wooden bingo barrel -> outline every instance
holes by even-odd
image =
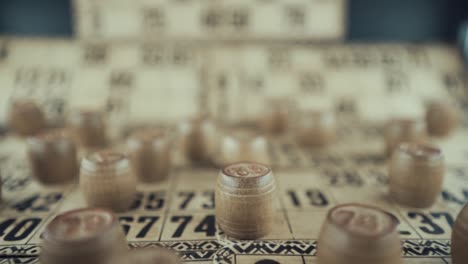
[[[184,148],[187,158],[192,161],[198,163],[203,163],[210,162],[213,154],[215,152],[217,144],[217,128],[213,120],[209,118],[204,116],[200,116],[189,120],[184,121],[179,128],[181,133],[183,137],[184,144]]]
[[[90,264],[99,264],[106,263],[118,255],[126,253],[127,249],[127,243],[121,227],[116,216],[112,212],[101,209],[91,208],[93,209],[80,209],[66,212],[55,217],[46,227],[43,233],[43,239],[41,243],[41,249],[40,262],[43,264],[81,264],[85,263]]]
[[[21,136],[31,136],[46,128],[47,125],[44,113],[40,108],[33,100],[22,99],[11,102],[13,103],[10,106],[9,112],[7,117],[8,125],[13,132]]]
[[[218,175],[215,195],[216,207],[216,220],[219,227],[229,236],[238,239],[255,239],[266,235],[271,231],[274,219],[275,210],[274,203],[276,188],[275,180],[272,172],[270,168],[262,164],[250,162],[242,162],[225,166]]]
[[[332,111],[320,110],[312,110],[310,111],[306,111],[299,113],[295,121],[294,127],[293,129],[297,140],[299,144],[307,146],[315,146],[320,147],[325,146],[329,144],[335,140],[336,136],[336,119],[334,114]]]
[[[458,215],[453,227],[452,232],[451,242],[451,246],[452,264],[465,264],[468,259],[468,204],[465,205]]]
[[[127,210],[133,202],[136,194],[136,177],[131,167],[129,159],[127,156],[121,153],[112,151],[101,151],[90,155],[82,160],[80,171],[80,188],[89,207],[98,207],[107,208],[119,212]]]
[[[102,112],[93,110],[82,110],[71,113],[68,119],[68,124],[78,144],[83,147],[93,149],[104,148],[107,144],[106,123],[104,119],[104,115]]]
[[[422,208],[429,207],[434,204],[442,189],[445,168],[443,155],[441,150],[435,147],[429,145],[414,143],[404,143],[399,146],[392,156],[389,169],[389,182],[390,194],[393,199],[402,204],[408,206]]]
[[[454,102],[432,101],[427,104],[426,109],[426,114],[427,132],[432,136],[439,137],[443,137],[447,136],[454,131],[458,124],[460,119],[460,115],[459,111]]]
[[[386,154],[390,157],[395,149],[400,143],[407,142],[424,142],[426,135],[426,125],[424,120],[408,118],[399,118],[397,119],[393,119],[388,122],[385,128],[384,134],[385,138],[385,150]]]
[[[287,131],[290,123],[292,105],[291,101],[284,98],[270,98],[265,100],[265,107],[264,112],[259,121],[259,123],[263,131],[270,134],[281,134]]]
[[[136,174],[139,179],[144,182],[154,182],[163,180],[168,177],[171,166],[171,141],[166,131],[162,129],[152,128],[154,129],[141,129],[132,134],[132,135],[127,142],[127,146],[129,151],[133,167]]]
[[[319,264],[399,264],[403,263],[401,256],[401,248],[399,234],[397,230],[398,220],[392,215],[378,208],[359,204],[345,204],[332,208],[329,212],[320,232],[318,243],[317,256]]]
[[[266,137],[253,131],[246,129],[230,129],[226,135],[224,135],[220,141],[219,148],[216,158],[218,163],[223,166],[240,161],[249,161],[267,164],[269,163],[269,155],[268,142]]]
[[[78,167],[77,152],[74,141],[66,130],[62,129],[55,129],[51,130],[45,131],[33,137],[27,139],[28,150],[28,154],[33,177],[43,184],[57,184],[69,182],[78,177]]]

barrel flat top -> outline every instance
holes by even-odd
[[[146,129],[142,129],[135,131],[130,139],[131,140],[135,140],[146,143],[150,143],[156,140],[161,139],[165,136],[167,135],[165,129],[161,128],[150,128]]]
[[[345,204],[336,207],[329,212],[328,219],[329,221],[347,232],[357,236],[372,237],[381,237],[394,231],[398,223],[397,218],[387,212],[375,207],[359,204]]]
[[[233,177],[251,178],[260,177],[265,175],[271,172],[271,169],[267,166],[259,163],[253,162],[240,162],[232,164],[226,166],[222,171],[225,175]]]
[[[14,101],[13,100],[11,107],[20,112],[27,112],[32,111],[39,110],[39,108],[37,104],[33,101],[28,99],[18,99]]]
[[[403,143],[405,144],[401,144],[398,148],[398,152],[399,151],[407,155],[412,158],[419,160],[435,161],[442,160],[443,156],[442,151],[438,148],[427,144],[409,143]]]
[[[45,240],[61,242],[76,242],[91,239],[99,236],[104,233],[116,223],[116,217],[108,210],[92,208],[94,209],[80,209],[67,212],[56,217],[46,228],[44,232],[44,238]]]
[[[395,118],[390,120],[387,125],[386,129],[396,130],[409,131],[416,130],[416,131],[425,129],[425,123],[422,119],[416,118],[411,118],[407,117],[409,118]]]
[[[54,142],[58,140],[71,139],[68,134],[66,129],[60,128],[56,128],[58,129],[52,129],[46,130],[28,139],[28,141],[30,140],[35,141],[50,142]]]
[[[76,111],[72,112],[70,116],[69,117],[69,122],[73,123],[92,122],[101,122],[103,119],[103,112],[93,109],[83,109]]]
[[[110,169],[118,171],[119,170],[124,170],[126,171],[129,167],[129,160],[127,155],[123,153],[111,150],[104,150],[92,154],[83,159],[81,164],[81,168],[86,170],[93,171],[106,170]]]
[[[95,153],[88,157],[89,160],[97,164],[107,165],[116,164],[122,160],[126,159],[126,155],[122,153],[110,151],[101,151],[103,152],[99,152]]]

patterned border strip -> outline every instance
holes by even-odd
[[[138,242],[130,243],[130,248],[140,248],[163,247],[170,248],[178,252],[182,259],[186,261],[208,261],[214,259],[214,263],[222,264],[227,263],[233,263],[235,255],[285,255],[308,256],[315,256],[317,249],[317,244],[316,240],[299,240],[277,241],[257,241],[251,242],[233,243],[224,247],[217,241],[211,240],[206,241],[185,241],[163,242]],[[450,240],[405,240],[402,244],[403,257],[450,257]],[[5,256],[11,255],[12,259],[25,259],[27,262],[14,262],[17,263],[36,263],[34,262],[28,262],[33,258],[37,257],[39,253],[39,247],[35,245],[16,245],[0,247],[0,255]],[[0,263],[10,263],[0,259]],[[25,257],[13,257],[15,255],[22,255]]]
[[[40,252],[40,247],[37,245],[2,245],[4,246],[0,246],[0,255],[3,256],[19,255],[23,256],[38,256]]]
[[[208,241],[185,241],[163,242],[140,242],[130,243],[130,248],[143,248],[162,247],[169,248],[177,252],[180,257],[185,261],[208,261],[212,260],[215,254],[218,250],[222,248],[221,244],[214,240],[210,240]]]
[[[301,241],[295,240],[293,241],[259,241],[244,243],[234,243],[218,250],[214,257],[214,263],[219,264],[231,264],[235,263],[235,255],[268,255],[315,256],[317,251],[317,242],[314,240],[307,240]],[[403,257],[450,257],[450,240],[405,240],[402,244],[402,253]]]
[[[13,257],[11,258],[0,258],[0,264],[28,264],[39,263],[39,259],[36,257]]]
[[[162,242],[133,242],[129,243],[130,248],[140,248],[163,247],[172,249],[180,255],[182,259],[187,261],[192,260],[212,260],[214,255],[222,246],[215,240],[206,240],[204,241],[184,241]],[[40,247],[37,245],[9,245],[0,247],[0,256],[10,259],[16,258],[20,259],[27,258],[37,258],[40,252]],[[8,262],[1,262],[5,260],[0,259],[0,263],[10,263]],[[30,263],[28,262],[17,262],[20,263]],[[17,263],[16,261],[11,263]]]

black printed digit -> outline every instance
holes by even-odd
[[[171,222],[176,223],[180,222],[179,225],[173,234],[172,237],[175,238],[181,237],[188,224],[193,218],[192,216],[172,216],[171,218]]]
[[[210,237],[214,236],[216,231],[215,222],[215,216],[213,215],[208,215],[204,218],[203,218],[201,222],[195,227],[194,231],[197,232],[205,233],[207,235],[206,236]]]

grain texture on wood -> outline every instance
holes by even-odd
[[[241,162],[226,166],[221,171],[218,176],[215,195],[216,207],[216,220],[221,229],[229,236],[238,239],[255,239],[266,235],[272,230],[275,212],[274,203],[274,199],[276,199],[276,183],[272,172],[270,168],[262,164],[251,162]]]
[[[121,254],[125,254],[128,249],[127,243],[121,227],[116,216],[112,212],[102,209],[91,208],[89,209],[79,209],[66,212],[55,217],[46,227],[43,234],[43,239],[41,243],[41,249],[40,262],[44,264],[81,264],[85,263],[94,264],[100,264],[105,263]]]
[[[391,197],[397,202],[407,206],[422,208],[426,208],[432,206],[435,202],[442,190],[445,169],[443,152],[436,147],[425,144],[409,143],[404,143],[399,146],[397,150],[393,153],[390,163],[389,172],[389,185]]]
[[[101,151],[90,155],[82,160],[80,171],[80,188],[84,196],[88,206],[106,208],[119,212],[127,210],[134,201],[136,193],[136,186],[137,182],[136,177],[131,167],[129,158],[125,155],[121,153],[112,151]]]
[[[397,229],[398,221],[396,217],[378,208],[360,204],[345,204],[334,207],[330,210],[326,219],[321,228],[318,243],[317,256],[319,264],[402,264],[399,234]]]

